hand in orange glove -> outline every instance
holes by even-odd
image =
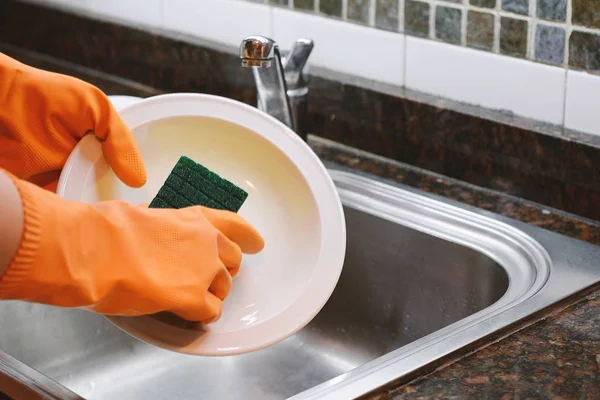
[[[126,184],[133,187],[142,187],[146,181],[146,174],[140,154],[130,131],[121,119],[107,97],[97,88],[76,78],[37,69],[23,64],[0,53],[0,166],[22,179],[29,181],[55,192],[60,173],[69,155],[77,143],[85,134],[93,132],[101,141],[105,157],[117,176]]]
[[[261,251],[265,243],[259,233],[237,214],[198,206],[175,210],[139,207],[120,201],[107,201],[92,205],[70,201],[7,173],[19,193],[24,217],[23,235],[17,252],[0,281],[0,299],[16,299],[67,307],[79,307],[105,314],[132,316],[168,311],[190,321],[213,322],[220,316],[224,300],[230,290],[232,277],[238,272],[243,252],[252,254]],[[0,195],[4,196],[14,188],[7,188],[0,178]]]

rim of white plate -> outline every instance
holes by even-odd
[[[216,332],[208,334],[192,344],[178,348],[158,340],[151,335],[138,329],[146,317],[133,318],[108,316],[106,317],[121,329],[141,340],[156,346],[184,353],[208,356],[220,356],[240,354],[257,350],[279,342],[300,330],[313,319],[329,299],[339,279],[344,262],[346,247],[346,229],[343,208],[334,183],[322,162],[309,146],[294,132],[275,118],[245,103],[215,95],[190,93],[176,93],[153,96],[125,106],[119,110],[122,120],[133,130],[140,126],[166,118],[182,116],[203,116],[221,119],[243,126],[270,142],[287,156],[304,178],[315,199],[321,223],[321,246],[316,268],[302,294],[282,312],[263,322],[235,332]],[[80,142],[69,156],[59,179],[57,192],[61,197],[77,198],[77,190],[81,193],[81,188],[67,186],[69,177],[81,156]],[[99,143],[97,149],[102,152]]]

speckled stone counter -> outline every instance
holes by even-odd
[[[411,383],[382,390],[368,397],[374,399],[438,399],[459,398],[488,399],[534,399],[545,398],[568,399],[600,399],[600,287],[596,287],[548,312],[546,317],[494,343],[484,343],[482,348],[426,376],[420,377]],[[321,159],[452,199],[572,237],[600,245],[600,224],[564,212],[460,181],[311,136],[310,144]],[[82,70],[20,52],[7,53],[31,65],[77,76],[93,83],[110,94],[125,94],[143,97],[163,92],[152,87],[123,82],[112,76]]]
[[[485,399],[600,399],[600,291],[598,291],[563,311],[485,348],[460,361],[408,385],[394,389],[373,397],[373,399],[443,399],[462,398]]]

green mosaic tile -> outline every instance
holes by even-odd
[[[600,29],[600,0],[572,0],[572,20],[573,24],[590,28],[596,28]]]
[[[573,31],[571,34],[569,41],[569,65],[576,68],[583,69],[596,72],[600,71],[600,35],[585,32]]]
[[[429,36],[429,21],[430,5],[427,3],[410,0],[405,0],[405,18],[404,25],[406,33],[416,36],[425,37]]]
[[[553,21],[566,21],[567,0],[537,0],[537,16],[542,19]]]
[[[451,43],[457,44],[461,42],[461,29],[462,11],[459,9],[442,6],[437,6],[435,19],[436,33],[436,38]]]
[[[469,10],[467,17],[467,45],[476,48],[491,51],[493,46],[494,38],[494,16],[493,14]]]
[[[503,54],[521,57],[525,57],[527,49],[527,35],[528,25],[527,21],[505,17],[501,17],[500,38],[500,52]]]
[[[294,7],[295,9],[304,10],[314,10],[314,0],[294,0]]]
[[[319,8],[320,12],[331,16],[340,17],[342,16],[342,0],[329,0],[325,1],[320,1]]]

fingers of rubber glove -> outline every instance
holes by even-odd
[[[264,247],[264,240],[257,230],[243,218],[237,214],[229,211],[206,208],[202,209],[205,216],[213,226],[223,233],[226,237],[238,245],[243,253],[250,254],[255,254],[261,251]]]
[[[82,82],[75,78],[67,77],[71,81],[71,85],[75,91],[84,93],[82,101],[86,102],[90,126],[87,128],[93,130],[95,135],[102,141],[103,152],[109,164],[119,179],[128,186],[136,188],[143,186],[147,180],[146,172],[140,152],[131,131],[124,122],[106,95],[98,87]],[[82,135],[90,131],[86,130]]]
[[[90,103],[98,106],[90,108],[95,124],[95,135],[103,141],[102,144],[103,152],[109,164],[119,179],[123,181],[128,186],[136,188],[143,186],[146,182],[147,177],[146,172],[140,152],[131,131],[124,122],[106,95],[97,88],[91,87],[90,92],[91,98]]]
[[[241,264],[242,258],[242,252],[240,246],[228,239],[224,234],[220,233],[217,238],[217,241],[219,256],[220,259],[227,269],[232,278],[238,273]]]
[[[144,185],[147,179],[146,172],[141,155],[130,130],[120,121],[113,124],[110,128],[110,132],[102,144],[103,152],[109,164],[119,179],[128,186],[138,188]]]
[[[227,269],[222,268],[217,274],[209,287],[209,292],[213,294],[221,300],[224,300],[228,295],[232,285],[232,278]]]
[[[217,321],[221,315],[223,307],[223,301],[213,294],[206,291],[204,301],[200,304],[182,309],[173,309],[171,311],[187,321],[200,322],[207,324]]]

